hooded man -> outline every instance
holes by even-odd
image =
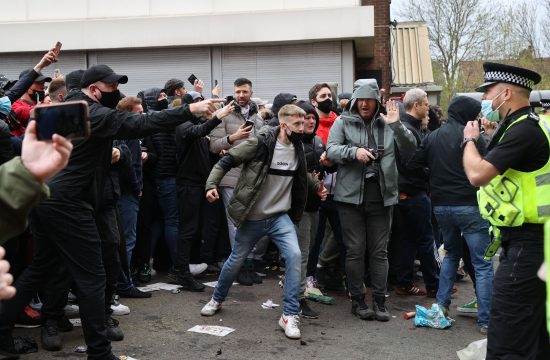
[[[488,327],[493,276],[492,262],[484,259],[485,251],[490,242],[487,221],[482,219],[478,209],[476,192],[478,188],[471,185],[464,171],[461,146],[464,128],[468,121],[476,119],[481,108],[479,101],[465,96],[455,96],[448,107],[448,122],[425,137],[422,143],[407,166],[410,169],[430,168],[430,179],[431,198],[434,213],[443,236],[444,246],[447,253],[443,261],[440,272],[439,287],[436,297],[438,304],[447,311],[450,305],[453,285],[459,262],[463,254],[461,233],[463,235],[469,250],[475,273],[478,310],[478,323],[481,331],[485,332]],[[478,151],[482,154],[486,154],[486,143],[480,140],[477,144]]]
[[[355,82],[352,98],[342,114],[333,124],[329,134],[327,151],[328,159],[338,164],[338,170],[334,198],[339,209],[343,232],[343,239],[346,250],[346,271],[348,287],[352,300],[352,313],[362,319],[376,319],[380,321],[388,321],[391,317],[385,306],[385,299],[388,270],[387,248],[392,218],[393,207],[398,201],[398,175],[395,156],[396,147],[401,151],[409,151],[416,148],[416,140],[409,130],[400,122],[398,105],[392,101],[387,102],[387,115],[383,115],[378,86],[375,79],[362,79]],[[371,280],[374,300],[373,309],[369,308],[365,302],[363,283],[365,272],[364,257],[368,248]]]

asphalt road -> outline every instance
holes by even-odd
[[[233,286],[221,312],[212,317],[202,317],[198,312],[209,299],[213,289],[209,288],[203,293],[182,292],[177,294],[166,291],[154,291],[152,299],[122,299],[123,304],[130,306],[132,314],[117,317],[125,334],[125,340],[112,344],[115,355],[128,355],[138,360],[151,359],[157,360],[180,359],[278,359],[346,359],[399,360],[458,359],[456,351],[466,347],[470,342],[481,339],[474,316],[467,317],[456,315],[455,306],[472,300],[473,290],[470,280],[464,280],[456,284],[460,291],[454,295],[450,315],[457,320],[451,329],[441,330],[414,327],[414,320],[404,320],[403,312],[413,311],[415,304],[430,307],[433,299],[423,297],[404,297],[390,293],[388,305],[393,318],[387,323],[360,320],[350,313],[351,304],[344,293],[329,293],[337,300],[335,305],[324,305],[311,302],[313,308],[321,312],[321,318],[313,320],[303,319],[301,323],[302,340],[288,340],[278,327],[277,322],[281,313],[280,309],[262,309],[261,304],[271,298],[275,303],[282,304],[282,291],[278,286],[276,277],[270,275],[263,284],[250,287],[237,285]],[[40,349],[38,353],[22,356],[23,360],[48,359],[86,359],[85,354],[77,354],[72,350],[77,346],[84,344],[81,328],[76,328],[71,332],[61,334],[65,345],[61,351],[50,352]],[[235,331],[224,337],[188,332],[194,325],[220,325],[234,328]],[[16,329],[14,335],[32,336],[39,342],[40,328],[32,329]],[[154,278],[153,282],[167,280],[161,275]],[[216,279],[208,278],[202,280],[211,281]]]

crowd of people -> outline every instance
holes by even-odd
[[[34,68],[22,71],[17,82],[2,80],[0,105],[0,238],[16,279],[13,287],[6,260],[0,263],[0,351],[14,355],[37,351],[38,346],[31,338],[11,336],[14,325],[22,321],[41,323],[41,343],[44,350],[55,351],[63,348],[59,332],[73,329],[66,313],[68,301],[77,302],[89,359],[115,359],[109,342],[124,340],[123,326],[113,316],[125,310],[119,298],[151,298],[151,293],[138,290],[139,285],[150,282],[156,271],[166,270],[168,279],[187,291],[205,291],[199,273],[219,276],[212,297],[199,313],[209,317],[220,311],[234,281],[246,286],[261,284],[266,263],[283,265],[283,311],[278,323],[288,338],[300,339],[300,318],[317,318],[323,315],[310,306],[308,298],[328,298],[320,289],[345,291],[351,300],[351,314],[362,320],[391,321],[386,295],[432,297],[448,317],[456,280],[465,273],[471,277],[476,297],[468,304],[457,304],[456,312],[477,312],[480,333],[488,336],[487,359],[549,359],[545,283],[536,276],[543,259],[543,223],[550,218],[550,118],[534,113],[528,95],[541,76],[531,70],[486,62],[482,101],[466,96],[455,96],[447,109],[447,120],[425,91],[415,87],[396,99],[387,99],[374,79],[357,79],[351,93],[336,94],[328,83],[313,84],[307,99],[300,100],[292,92],[278,94],[271,103],[254,97],[253,84],[246,76],[235,79],[231,96],[223,97],[217,84],[207,97],[202,80],[196,79],[189,90],[177,77],[128,97],[118,90],[118,86],[133,80],[102,64],[49,77],[41,72],[60,57],[60,45],[47,52]],[[89,105],[90,137],[70,141],[56,134],[52,142],[37,140],[34,107],[80,100]],[[502,246],[496,275],[490,253]],[[425,285],[417,284],[417,262]],[[24,260],[29,247],[33,249],[32,262]]]

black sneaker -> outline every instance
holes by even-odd
[[[198,281],[189,273],[187,274],[179,275],[177,280],[177,284],[180,285],[182,289],[190,291],[200,292],[204,291],[205,287],[202,283]]]
[[[307,299],[302,299],[298,302],[300,302],[300,313],[301,317],[309,319],[316,319],[319,317],[319,313],[310,308],[306,300]]]
[[[22,337],[18,336],[16,337],[12,337],[11,332],[6,334],[0,335],[0,354],[4,355],[11,356],[19,354],[24,354],[33,353],[38,351],[38,347],[36,343],[33,339],[26,337]]]
[[[67,332],[71,331],[74,327],[74,326],[70,321],[67,316],[63,315],[57,319],[57,322],[58,330],[62,332]]]
[[[385,306],[385,297],[376,297],[373,302],[373,306],[375,314],[375,318],[376,320],[384,322],[389,321],[391,317]]]
[[[209,263],[207,268],[205,271],[205,275],[216,275],[220,273],[221,271],[220,267],[215,263]]]
[[[237,282],[242,285],[247,286],[252,286],[254,282],[252,280],[250,271],[244,267],[239,271],[239,273],[237,276]]]
[[[365,302],[364,297],[364,296],[352,299],[352,305],[351,312],[358,317],[363,320],[370,320],[374,319],[375,315],[375,312],[371,309],[368,306]]]
[[[120,329],[118,320],[114,319],[109,315],[104,315],[106,316],[105,320],[105,324],[107,333],[107,338],[111,341],[122,341],[124,337],[124,335],[121,329]]]
[[[145,292],[141,291],[134,286],[133,286],[126,290],[117,290],[117,293],[120,297],[125,298],[151,298],[152,294],[149,292]]]
[[[141,265],[140,265],[137,276],[140,282],[145,283],[147,283],[151,281],[151,269],[149,264],[145,263]]]
[[[172,268],[168,271],[167,277],[170,283],[175,284],[177,284],[178,278],[178,274],[176,270]]]
[[[24,310],[18,316],[14,327],[25,328],[32,328],[41,326],[42,322],[40,313],[36,311],[27,305]]]
[[[253,270],[250,270],[249,273],[250,273],[250,277],[253,283],[258,284],[262,284],[263,282],[263,280],[261,276]]]
[[[41,331],[41,340],[42,346],[45,350],[50,351],[58,351],[62,349],[61,340],[58,330],[58,325],[57,320],[53,319],[48,319],[42,324]]]

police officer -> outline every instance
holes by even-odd
[[[482,159],[475,145],[479,135],[478,121],[469,121],[464,130],[463,159],[465,172],[473,186],[481,186],[478,195],[480,212],[492,225],[496,238],[501,240],[503,250],[500,256],[500,263],[494,279],[493,297],[488,332],[487,359],[550,359],[549,337],[545,322],[545,285],[536,275],[543,259],[544,222],[550,218],[550,118],[537,116],[530,107],[529,98],[532,87],[541,80],[540,75],[530,70],[496,63],[483,63],[485,82],[476,91],[482,91],[482,111],[485,119],[500,122],[489,144],[487,155]]]

